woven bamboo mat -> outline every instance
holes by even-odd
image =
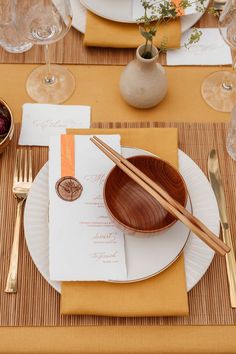
[[[75,29],[71,28],[67,35],[61,40],[50,46],[51,60],[53,63],[76,64],[95,64],[118,65],[124,65],[133,59],[135,51],[134,49],[121,49],[86,47],[83,44],[83,35]],[[39,45],[35,45],[32,49],[24,53],[16,54],[8,53],[0,47],[0,63],[45,63],[45,59],[43,46]],[[204,15],[196,25],[198,27],[217,27],[217,20],[206,12]],[[159,60],[163,65],[166,62],[165,55],[161,55]],[[142,38],[140,35],[140,45],[142,42]]]
[[[236,324],[236,310],[231,310],[229,301],[225,263],[223,258],[215,256],[210,268],[202,279],[189,294],[190,317],[151,318],[116,318],[89,316],[60,316],[60,296],[42,277],[34,265],[28,252],[22,230],[20,244],[18,294],[5,294],[4,290],[8,267],[13,234],[14,222],[16,210],[16,202],[11,192],[13,168],[16,148],[20,126],[17,124],[13,142],[0,159],[0,260],[0,326],[28,326],[105,325],[188,325],[225,325]],[[222,175],[224,182],[230,221],[232,229],[232,236],[236,231],[236,222],[234,213],[236,202],[236,165],[227,154],[225,148],[226,124],[205,124],[183,123],[173,124],[155,123],[145,124],[131,123],[129,124],[96,124],[96,127],[113,128],[168,126],[178,127],[179,135],[179,146],[184,151],[206,172],[206,161],[209,150],[213,147],[218,149]],[[33,148],[34,175],[36,174],[47,159],[47,148]],[[233,239],[234,248],[236,251],[236,240]]]

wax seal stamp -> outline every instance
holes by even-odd
[[[60,198],[66,201],[73,201],[79,198],[82,192],[83,188],[79,181],[75,178],[71,176],[67,176],[60,178],[56,183],[55,187],[57,193]]]

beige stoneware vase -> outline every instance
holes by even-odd
[[[152,49],[153,57],[150,59],[146,59],[141,56],[144,50],[144,45],[142,45],[137,48],[136,54],[136,58],[127,65],[122,73],[120,80],[120,91],[121,95],[126,102],[132,106],[138,108],[145,109],[150,108],[155,106],[163,100],[167,92],[167,80],[164,68],[160,64],[156,62],[159,54],[157,48],[153,46]]]

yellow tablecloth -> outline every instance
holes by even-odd
[[[17,354],[21,353],[32,354],[139,354],[213,354],[236,354],[236,349],[235,334],[236,326],[124,326],[115,326],[55,327],[10,328],[6,327],[0,329],[0,353],[5,354]]]
[[[168,92],[166,97],[159,105],[154,108],[146,110],[141,110],[128,106],[121,97],[119,91],[119,79],[124,66],[68,65],[66,66],[74,74],[76,81],[76,90],[66,104],[83,104],[92,106],[92,122],[130,122],[135,121],[139,122],[158,121],[181,122],[223,122],[229,120],[231,114],[218,112],[209,107],[202,99],[200,91],[201,82],[210,73],[221,69],[218,67],[165,67],[168,80]],[[36,65],[24,64],[0,64],[0,71],[1,82],[0,89],[0,95],[9,105],[12,108],[16,121],[21,121],[21,116],[22,104],[26,102],[32,102],[25,90],[25,84],[27,76]]]

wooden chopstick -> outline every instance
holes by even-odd
[[[195,217],[187,210],[177,201],[173,198],[163,189],[130,162],[104,142],[100,139],[97,136],[92,137],[104,147],[113,155],[126,166],[144,181],[148,184],[166,200],[175,208],[188,218],[191,222],[195,224],[206,233],[207,233],[210,238],[227,252],[231,249],[225,244],[206,227],[200,220]]]
[[[190,213],[180,204],[175,200],[164,190],[143,173],[109,146],[102,141],[98,138],[94,136],[91,140],[105,155],[109,158],[125,173],[149,193],[169,212],[178,219],[182,222],[198,236],[203,241],[210,247],[216,251],[219,254],[223,256],[231,249],[226,245],[204,225],[201,221],[196,218]]]

